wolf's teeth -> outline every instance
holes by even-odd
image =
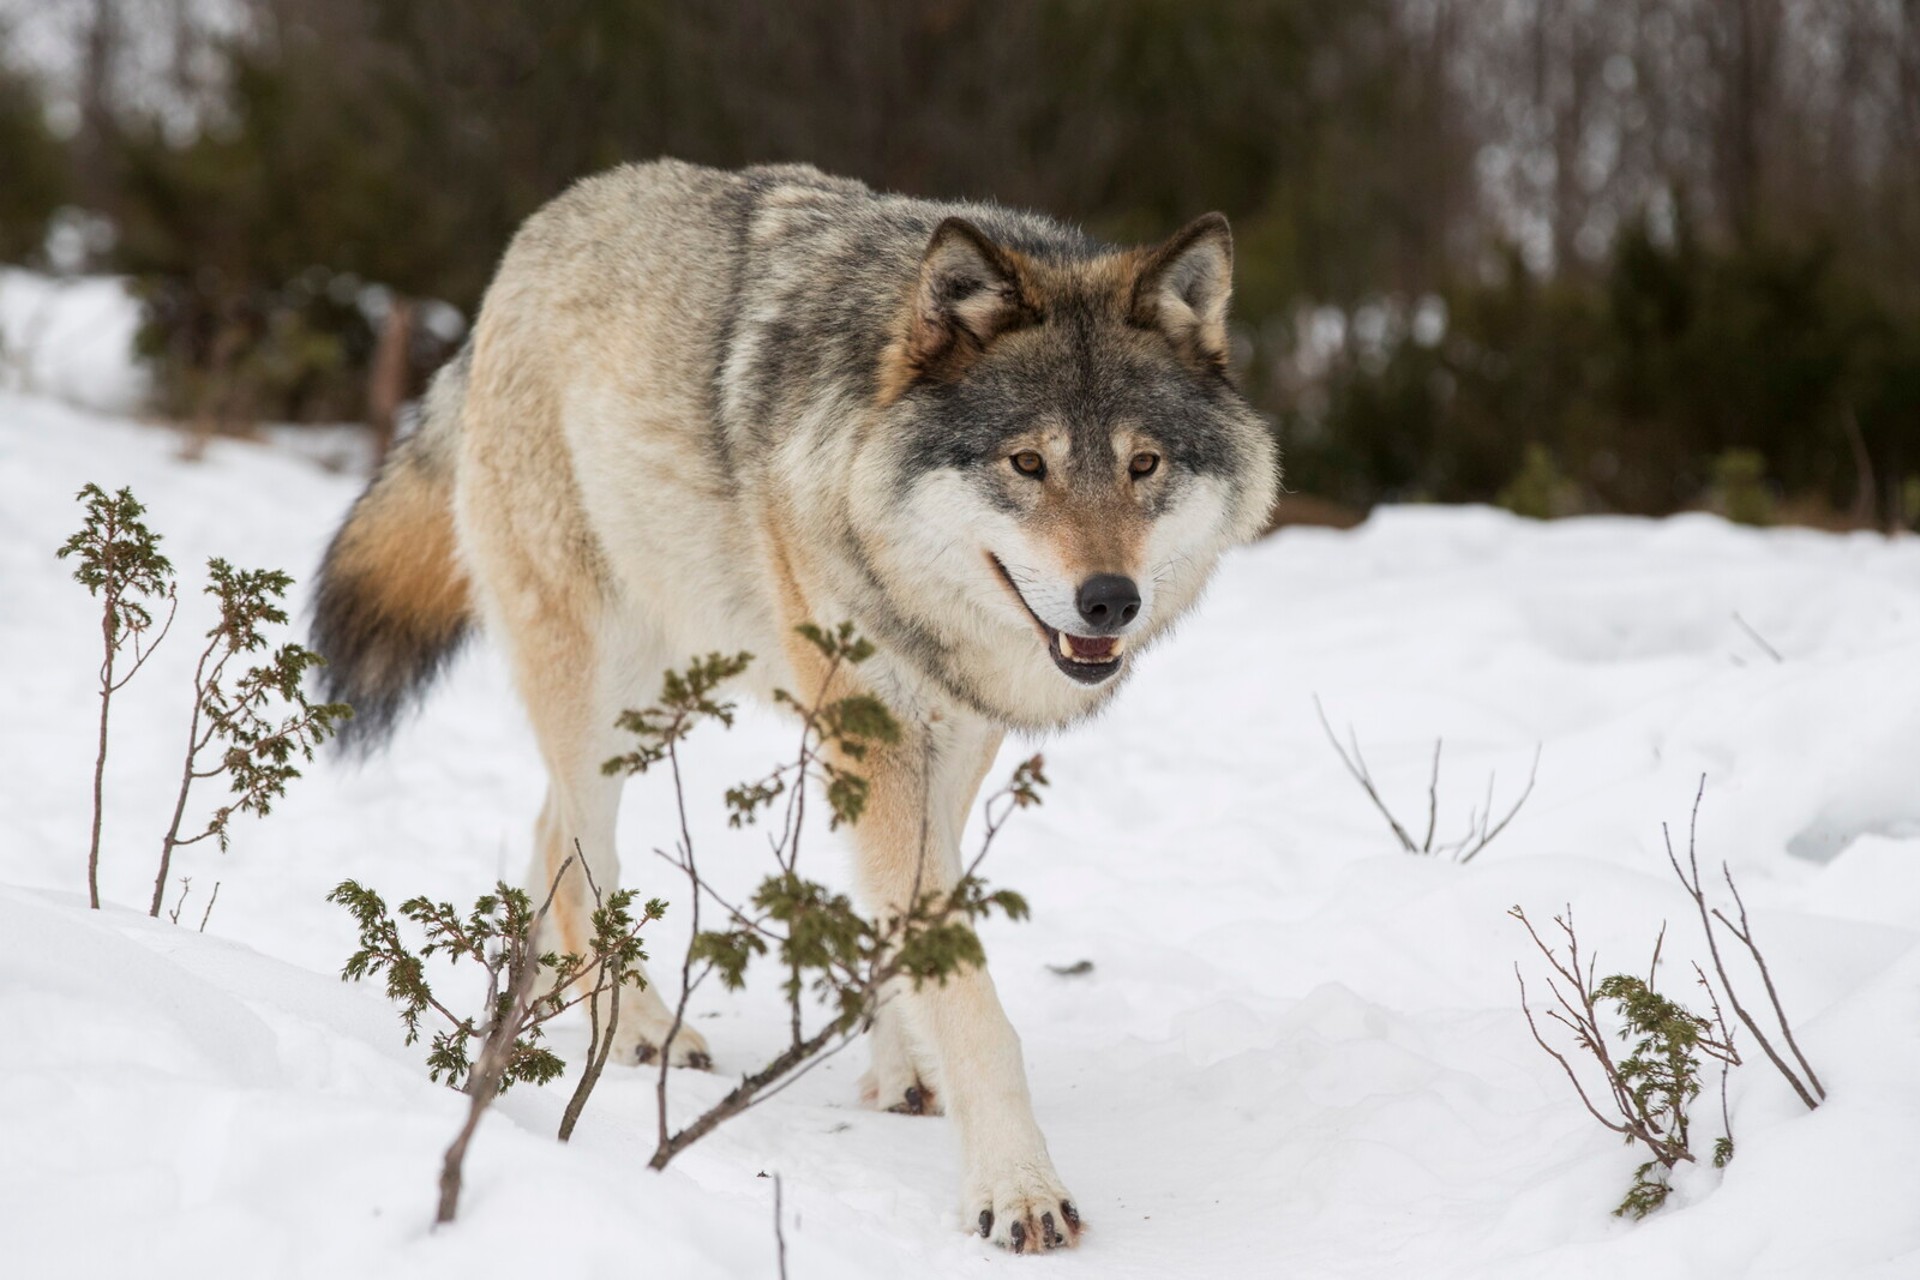
[[[1093,663],[1103,663],[1116,660],[1124,649],[1125,637],[1107,638],[1078,638],[1078,643],[1070,633],[1060,632],[1060,646],[1064,656],[1075,661]]]

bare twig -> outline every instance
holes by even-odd
[[[1352,754],[1343,746],[1329,723],[1319,697],[1314,695],[1314,705],[1324,731],[1349,773],[1362,788],[1389,826],[1405,851],[1416,854],[1421,851],[1386,805],[1377,790],[1364,761],[1357,739],[1350,728]]]
[[[217,880],[201,919],[198,931],[202,933],[205,932],[221,886],[221,882]]]
[[[590,1095],[600,1079],[611,1050],[618,1024],[621,989],[625,975],[618,961],[610,967],[606,956],[595,957],[597,968],[587,1002],[590,1024],[590,1037],[587,1059],[579,1082],[564,1111],[557,1138],[564,1143],[569,1140]],[[598,911],[604,905],[603,894],[576,837],[574,846]],[[606,1022],[601,1026],[599,998],[603,990],[608,991]]]
[[[1785,660],[1781,653],[1772,645],[1736,611],[1731,616],[1736,623],[1761,650],[1777,664],[1782,664]]]
[[[1457,853],[1457,860],[1463,864],[1468,863],[1504,831],[1530,796],[1537,779],[1537,770],[1541,752],[1540,746],[1536,745],[1528,780],[1525,787],[1505,816],[1489,830],[1485,826],[1486,817],[1491,816],[1492,776],[1489,780],[1487,807],[1481,819],[1479,839]]]
[[[1730,979],[1718,945],[1713,922],[1716,917],[1740,940],[1759,965],[1778,1023],[1803,1069],[1807,1065],[1787,1029],[1787,1022],[1766,967],[1748,929],[1736,929],[1721,912],[1707,905],[1697,863],[1697,820],[1706,782],[1703,774],[1690,815],[1687,867],[1683,869],[1674,848],[1669,829],[1662,823],[1663,838],[1670,866],[1696,907],[1708,945],[1713,966],[1722,988],[1741,1023],[1746,1026],[1764,1053],[1809,1110],[1816,1108],[1825,1095],[1809,1068],[1807,1083],[1786,1062],[1740,999]],[[1732,888],[1731,874],[1726,872],[1726,880]],[[1741,906],[1742,924],[1747,920]]]
[[[681,987],[675,1006],[673,1019],[659,1049],[659,1070],[656,1085],[657,1122],[657,1154],[669,1146],[668,1094],[672,1047],[683,1026],[693,987],[692,972],[695,946],[700,934],[700,878],[698,874],[684,795],[684,785],[675,740],[669,737],[667,751],[680,830],[680,855],[691,889],[690,922],[687,946],[682,956]]]
[[[1436,739],[1430,776],[1429,791],[1429,812],[1426,833],[1422,843],[1421,851],[1429,854],[1432,850],[1437,821],[1437,799],[1438,781],[1443,740]]]
[[[1729,1078],[1732,1067],[1743,1064],[1735,1045],[1733,1030],[1727,1023],[1715,989],[1697,962],[1693,966],[1698,984],[1705,990],[1709,997],[1713,1023],[1721,1037],[1717,1046],[1702,1038],[1721,1064],[1719,1096],[1725,1147],[1716,1153],[1715,1165],[1724,1165],[1731,1156],[1733,1144],[1728,1095]]]
[[[1466,833],[1456,842],[1435,846],[1438,804],[1438,786],[1443,740],[1436,739],[1430,772],[1428,821],[1424,838],[1417,844],[1385,803],[1365,761],[1355,732],[1350,728],[1345,746],[1333,729],[1317,694],[1313,701],[1324,732],[1349,774],[1361,787],[1406,852],[1421,855],[1446,854],[1459,863],[1468,863],[1504,831],[1530,796],[1536,782],[1541,750],[1537,744],[1526,786],[1499,823],[1491,825],[1493,813],[1493,791],[1496,775],[1490,774],[1484,808],[1470,809]]]
[[[216,627],[196,664],[193,687],[194,699],[188,727],[187,746],[182,767],[182,773],[169,826],[163,835],[162,850],[149,915],[158,916],[163,888],[169,871],[174,850],[195,840],[181,840],[180,830],[192,784],[199,775],[194,768],[200,753],[211,739],[214,727],[209,725],[205,734],[200,731],[205,709],[205,691],[210,680],[219,679],[230,653],[222,654],[209,675],[208,664],[223,644],[225,637],[221,628]]]
[[[786,1245],[783,1227],[782,1183],[780,1174],[776,1173],[773,1177],[774,1191],[774,1227],[776,1239],[778,1275],[783,1280],[787,1278],[786,1253]]]
[[[1723,864],[1723,876],[1738,908],[1740,924],[1737,929],[1717,907],[1713,913],[1746,948],[1759,971],[1777,1022],[1790,1049],[1815,1094],[1824,1102],[1826,1091],[1799,1046],[1784,1012],[1767,963],[1753,939],[1744,902],[1728,868]]]

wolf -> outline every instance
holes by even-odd
[[[722,171],[663,159],[584,178],[525,221],[503,256],[465,347],[432,379],[417,428],[392,451],[329,545],[315,598],[314,647],[328,659],[329,696],[352,703],[361,747],[378,740],[477,624],[502,644],[549,777],[528,882],[544,888],[578,844],[598,885],[618,883],[614,833],[622,783],[600,767],[624,748],[614,724],[621,709],[647,704],[663,670],[703,652],[754,652],[747,692],[820,688],[826,658],[795,627],[851,621],[877,649],[847,680],[883,701],[903,727],[899,742],[868,754],[869,807],[851,831],[863,907],[883,914],[956,880],[963,823],[1005,732],[1041,733],[1087,719],[1109,703],[1138,657],[1194,604],[1222,552],[1262,530],[1280,484],[1276,443],[1229,377],[1230,227],[1220,214],[1201,216],[1158,246],[1115,248],[1051,219],[990,204],[907,199],[795,164]],[[873,1106],[946,1111],[963,1148],[962,1225],[1020,1252],[1074,1244],[1083,1223],[1034,1117],[1018,1039],[984,967],[918,990],[903,986],[877,1012],[862,1095]],[[619,1056],[646,1061],[667,1037],[672,1014],[650,984],[621,1004]],[[548,921],[568,950],[583,945],[591,905],[583,877],[566,876]],[[710,1065],[703,1037],[683,1028],[669,1046],[676,1065]]]

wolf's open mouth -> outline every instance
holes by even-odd
[[[1061,671],[1076,682],[1091,685],[1099,684],[1117,674],[1123,663],[1125,637],[1083,637],[1063,632],[1046,624],[1028,604],[1010,574],[997,557],[989,552],[989,559],[996,571],[1040,631],[1047,644],[1049,655]]]

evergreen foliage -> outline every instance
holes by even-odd
[[[209,560],[207,593],[217,601],[218,615],[196,666],[186,754],[171,819],[165,831],[149,914],[158,918],[175,850],[213,837],[226,852],[231,818],[237,813],[267,814],[300,772],[295,760],[307,760],[352,710],[343,703],[311,703],[302,688],[305,673],[323,660],[299,644],[285,643],[229,682],[226,669],[233,658],[261,651],[271,643],[264,628],[288,623],[280,603],[293,580],[282,571],[237,569],[218,557]],[[170,628],[179,601],[173,566],[158,550],[159,538],[143,521],[145,510],[127,487],[112,496],[90,483],[76,495],[86,509],[83,525],[55,554],[78,559],[74,578],[102,600],[101,706],[94,778],[92,838],[88,866],[90,903],[97,908],[103,786],[112,696],[137,673]],[[218,807],[198,834],[181,835],[193,783],[225,776],[234,799]],[[150,602],[166,601],[167,613],[157,630]],[[116,667],[122,652],[132,649],[131,668]],[[169,915],[177,923],[184,897]]]
[[[1683,223],[1672,240],[1655,237],[1644,224],[1625,227],[1599,271],[1544,279],[1511,254],[1492,277],[1459,279],[1445,288],[1446,334],[1431,344],[1407,327],[1363,357],[1342,355],[1328,374],[1325,399],[1297,400],[1280,414],[1292,485],[1362,505],[1383,498],[1498,502],[1526,515],[1556,515],[1583,509],[1663,514],[1691,506],[1712,506],[1740,523],[1766,524],[1775,518],[1773,488],[1859,519],[1910,522],[1919,515],[1900,487],[1920,450],[1920,322],[1882,290],[1853,277],[1829,250],[1774,243],[1710,245]]]
[[[207,593],[215,598],[220,611],[195,668],[193,710],[189,719],[188,744],[171,824],[165,834],[149,915],[158,916],[174,851],[212,837],[224,853],[229,846],[231,817],[241,812],[264,816],[300,772],[295,760],[310,761],[315,751],[352,712],[345,703],[312,703],[303,688],[305,673],[324,662],[317,654],[292,641],[274,648],[264,662],[249,667],[228,683],[227,668],[232,659],[266,649],[270,641],[262,627],[286,625],[289,617],[280,603],[293,580],[286,572],[268,570],[238,570],[219,557],[209,559]],[[216,808],[202,831],[182,836],[182,823],[193,784],[225,777],[232,799]]]
[[[1537,442],[1529,442],[1526,448],[1521,469],[1497,495],[1496,504],[1520,516],[1540,520],[1566,515],[1578,508],[1578,491],[1561,472],[1550,449]]]
[[[1735,448],[1722,451],[1712,462],[1712,505],[1734,523],[1756,526],[1765,526],[1774,523],[1775,514],[1774,501],[1766,483],[1766,459],[1758,450]]]
[[[384,974],[387,997],[398,1005],[408,1045],[418,1042],[427,1013],[437,1015],[426,1060],[430,1079],[467,1092],[473,1088],[474,1051],[501,1027],[509,1051],[493,1089],[502,1094],[516,1082],[548,1083],[562,1074],[566,1064],[544,1044],[544,1024],[583,1001],[638,981],[637,972],[645,957],[641,929],[663,917],[667,904],[657,899],[646,902],[635,919],[635,892],[618,889],[601,897],[592,918],[593,933],[586,953],[536,952],[545,904],[537,910],[526,891],[500,883],[465,911],[421,896],[405,900],[393,914],[378,893],[347,879],[327,899],[348,909],[359,930],[360,947],[343,965],[342,980],[358,981]],[[437,957],[453,962],[472,962],[486,975],[486,994],[478,1014],[458,1014],[436,996],[427,978],[427,962]],[[513,997],[514,979],[530,966],[540,971],[536,992],[518,1008]],[[411,943],[401,933],[400,920],[411,925],[419,940]],[[599,1036],[589,1054],[599,1051]]]
[[[16,261],[35,262],[41,257],[51,219],[71,194],[63,143],[48,128],[40,88],[29,76],[0,60],[0,167],[5,171],[0,186],[0,262]],[[7,46],[8,30],[0,24],[0,49]]]

